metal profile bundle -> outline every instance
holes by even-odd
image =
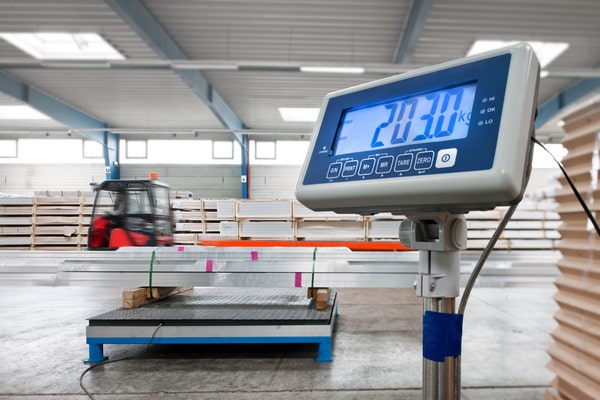
[[[354,252],[343,248],[318,248],[313,262],[314,247],[273,247],[263,248],[178,246],[170,248],[125,248],[112,252],[0,251],[0,285],[95,286],[148,286],[150,274],[151,254],[155,250],[155,260],[152,270],[152,282],[155,286],[250,287],[308,287],[312,279],[313,264],[315,285],[333,287],[412,287],[418,266],[418,256],[417,252],[363,251]],[[489,258],[480,281],[495,285],[516,285],[526,282],[553,281],[556,275],[556,263],[560,255],[557,251],[513,252],[493,252]],[[461,260],[461,273],[464,278],[471,272],[479,256],[479,252],[465,252]]]
[[[386,252],[354,252],[338,248],[319,249],[313,262],[314,248],[223,248],[187,246],[173,248],[125,248],[115,252],[97,254],[89,252],[80,256],[65,259],[58,267],[56,285],[131,286],[147,286],[150,279],[155,286],[198,286],[211,287],[218,286],[273,287],[308,287],[313,279],[318,286],[336,287],[343,286],[357,287],[409,287],[412,283],[416,269],[412,265],[416,260],[414,254],[409,252],[394,253]],[[155,252],[155,260],[150,274],[151,252]]]

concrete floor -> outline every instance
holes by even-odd
[[[335,331],[332,363],[315,363],[316,345],[154,345],[146,354],[144,345],[107,345],[104,352],[112,359],[131,356],[139,358],[98,367],[87,374],[83,381],[98,399],[197,399],[238,400],[273,399],[282,400],[421,399],[421,302],[410,289],[338,289],[340,314]],[[79,385],[79,377],[86,367],[82,362],[89,355],[85,339],[86,318],[120,306],[121,289],[115,288],[59,287],[0,287],[0,399],[21,400],[87,399]],[[552,316],[557,308],[552,298],[554,286],[537,286],[527,288],[475,288],[465,314],[462,365],[462,398],[466,400],[479,399],[541,399],[554,376],[544,367],[549,360],[546,351],[552,341],[549,334],[556,326]]]

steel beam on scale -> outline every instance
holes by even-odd
[[[419,265],[419,256],[417,252],[355,252],[342,248],[319,248],[313,265],[313,248],[227,248],[186,246],[158,249],[152,275],[154,286],[247,286],[270,287],[310,286],[314,264],[314,277],[316,286],[343,287],[383,287],[412,288]],[[154,248],[125,248],[117,251],[0,251],[0,286],[147,286],[149,282],[151,254]],[[552,283],[557,275],[556,263],[560,256],[558,251],[520,251],[498,252],[491,254],[479,279],[481,285],[519,285],[535,283]],[[460,262],[461,278],[463,284],[477,262],[480,252],[463,252]]]

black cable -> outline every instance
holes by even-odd
[[[512,216],[518,205],[518,202],[509,208],[489,241],[480,257],[469,278],[460,301],[457,313],[464,315],[465,309],[472,289],[488,257]]]
[[[580,204],[584,210],[589,220],[592,224],[597,232],[598,236],[600,236],[600,227],[598,223],[594,217],[591,211],[587,205],[563,166],[561,162],[557,160],[554,156],[536,137],[532,135],[531,138],[532,141],[543,149],[549,154],[559,167]]]
[[[80,386],[90,400],[95,400],[95,398],[91,392],[87,389],[83,382],[83,378],[88,372],[97,367],[118,362],[139,358],[139,355],[135,356],[130,356],[112,360],[107,360],[94,364],[89,367],[80,375],[79,382]],[[149,351],[150,347],[160,328],[164,326],[164,322],[160,322],[154,331],[147,345],[146,349],[143,354],[147,353]]]
[[[471,291],[478,276],[484,264],[505,227],[515,210],[517,205],[516,204],[509,208],[509,209],[484,250],[473,271],[467,283],[457,311],[458,314],[464,314],[467,302]],[[578,191],[570,177],[562,165],[546,147],[533,135],[531,135],[532,142],[538,145],[549,154],[559,167],[576,197],[584,210],[589,220],[590,220],[599,236],[600,236],[600,228],[591,211]]]

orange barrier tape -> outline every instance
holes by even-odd
[[[204,246],[227,247],[344,247],[354,251],[411,251],[412,249],[406,247],[399,242],[390,242],[386,241],[376,242],[362,242],[340,241],[268,241],[246,240],[204,240],[199,243]]]

